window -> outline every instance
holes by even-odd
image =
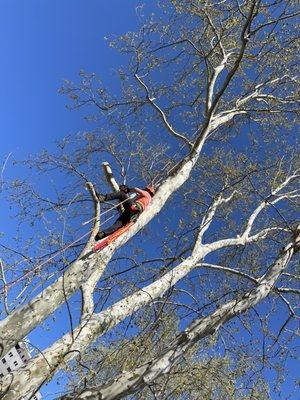
[[[18,342],[15,347],[16,349],[20,349],[20,346]]]
[[[3,373],[0,373],[0,378],[1,378],[5,375]]]
[[[13,357],[13,353],[11,352],[10,352],[7,354],[11,357]]]
[[[7,367],[7,371],[10,372],[11,372],[11,368],[9,367]]]
[[[18,362],[16,361],[14,361],[14,365],[17,366],[18,364]]]
[[[2,360],[3,365],[4,364],[6,363],[6,359],[4,357]]]

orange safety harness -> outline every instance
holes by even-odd
[[[136,211],[143,212],[147,207],[151,201],[152,198],[149,192],[144,190],[139,189],[135,191],[140,195],[131,207],[132,212],[133,211]]]

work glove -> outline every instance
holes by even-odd
[[[127,185],[122,184],[122,185],[119,186],[119,189],[124,192],[127,193],[128,193],[129,189]]]
[[[100,203],[105,201],[105,195],[104,195],[100,193],[96,193],[98,199]]]

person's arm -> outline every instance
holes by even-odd
[[[127,194],[125,192],[121,191],[116,191],[118,192],[109,193],[105,195],[104,196],[104,201],[108,201],[115,200],[123,201],[129,198]]]
[[[136,187],[133,188],[129,190],[137,193],[141,195],[143,195],[144,194],[142,190]]]

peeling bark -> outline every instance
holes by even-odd
[[[52,376],[61,363],[66,362],[70,360],[83,351],[97,338],[104,334],[137,310],[150,303],[155,299],[163,296],[166,291],[184,277],[198,265],[199,261],[212,252],[224,247],[247,243],[257,239],[257,235],[245,238],[241,237],[221,240],[208,244],[200,245],[200,241],[202,232],[200,230],[192,255],[185,260],[172,270],[164,275],[159,279],[133,294],[117,302],[106,310],[92,316],[85,320],[75,329],[56,342],[41,354],[30,360],[27,366],[14,374],[14,378],[12,383],[7,379],[3,381],[5,390],[10,384],[10,388],[16,393],[21,389],[27,393],[31,393],[38,389],[43,382]],[[6,400],[17,400],[8,394],[3,398]],[[26,377],[28,374],[32,377],[29,381]],[[210,222],[204,221],[205,225]],[[213,204],[212,209],[216,209]]]
[[[240,65],[251,34],[251,24],[258,11],[257,1],[253,0],[249,3],[249,10],[242,27],[236,55],[226,50],[213,22],[208,15],[208,19],[216,37],[223,56],[218,66],[214,64],[212,75],[207,77],[206,117],[201,128],[194,133],[196,138],[194,143],[185,135],[176,131],[168,119],[168,115],[155,101],[143,79],[145,75],[139,75],[138,67],[134,76],[146,93],[146,101],[159,118],[167,132],[176,139],[184,143],[189,150],[188,154],[172,171],[157,191],[150,206],[130,229],[107,248],[98,253],[90,252],[97,226],[95,225],[87,245],[77,260],[66,269],[64,275],[25,305],[13,312],[4,320],[0,322],[1,352],[5,353],[45,319],[80,288],[83,294],[83,306],[81,320],[79,326],[33,359],[23,368],[5,377],[0,390],[6,391],[3,400],[18,400],[26,395],[35,391],[65,362],[76,356],[96,339],[138,309],[148,304],[155,298],[161,297],[173,285],[188,274],[208,254],[226,246],[241,245],[266,237],[268,233],[276,228],[269,228],[250,236],[253,223],[258,214],[266,207],[267,203],[261,204],[250,217],[243,233],[235,238],[220,240],[214,243],[202,244],[202,236],[207,229],[214,215],[214,210],[210,209],[202,224],[192,255],[157,281],[128,297],[123,299],[99,314],[93,314],[93,299],[91,294],[98,280],[115,251],[124,244],[159,213],[171,195],[187,181],[206,140],[212,132],[238,115],[244,115],[249,113],[243,108],[249,100],[274,100],[274,96],[262,93],[263,88],[284,77],[272,79],[262,84],[256,85],[251,93],[236,99],[235,106],[230,110],[218,111],[219,101],[227,90]],[[83,393],[81,399],[117,399],[134,392],[150,383],[160,375],[168,372],[177,359],[198,340],[214,332],[223,324],[240,313],[245,311],[267,296],[278,278],[299,245],[293,244],[286,247],[276,262],[270,268],[268,273],[259,280],[256,287],[241,298],[233,300],[221,306],[212,314],[195,322],[172,343],[161,356],[129,373],[124,374],[104,387],[90,390]],[[90,186],[90,191],[94,199],[97,223],[100,210],[94,189]],[[115,190],[117,184],[109,173],[108,166],[103,165],[110,183]],[[218,81],[221,73],[225,75],[218,86]],[[276,202],[285,197],[278,195]],[[282,292],[294,289],[281,288]],[[229,56],[231,63],[226,73],[225,71],[229,64]],[[273,199],[268,199],[269,205]],[[276,98],[279,103],[283,100]]]
[[[103,272],[114,251],[125,243],[161,211],[168,199],[175,191],[179,189],[188,178],[199,157],[201,151],[206,139],[211,131],[233,119],[240,112],[234,112],[224,115],[214,116],[213,113],[217,103],[215,101],[192,149],[188,156],[180,162],[172,172],[172,173],[162,184],[154,197],[150,206],[139,218],[132,228],[125,234],[116,240],[114,244],[107,249],[102,250],[101,253],[93,254],[88,253],[82,258],[76,261],[66,270],[64,278],[60,278],[27,304],[13,312],[4,320],[0,321],[0,338],[2,346],[2,354],[4,354],[13,346],[30,332],[57,309],[65,300],[74,294],[96,269]]]
[[[169,177],[161,186],[154,197],[150,207],[145,211],[134,225],[129,232],[118,239],[112,245],[98,253],[89,252],[73,263],[60,278],[27,304],[13,312],[4,320],[0,321],[0,335],[2,347],[2,354],[4,354],[13,346],[44,320],[53,312],[68,298],[78,290],[82,283],[88,280],[90,275],[97,269],[103,272],[114,251],[126,242],[143,227],[157,214],[158,214],[170,196],[176,190],[187,180],[192,169],[195,164],[202,146],[192,153],[188,160],[183,160],[178,169],[176,175]]]
[[[212,313],[206,317],[194,321],[185,331],[180,334],[160,356],[144,364],[132,371],[123,373],[112,381],[103,386],[88,389],[76,395],[76,399],[85,400],[116,400],[137,392],[152,383],[160,376],[169,372],[171,368],[181,356],[197,342],[203,338],[213,334],[223,325],[231,319],[240,314],[245,312],[267,297],[278,279],[287,266],[299,246],[299,236],[296,242],[291,242],[286,246],[265,275],[258,280],[260,283],[250,291],[246,292],[243,296],[230,301],[220,306]],[[74,399],[74,394],[70,394],[58,398],[61,400],[69,400]]]

